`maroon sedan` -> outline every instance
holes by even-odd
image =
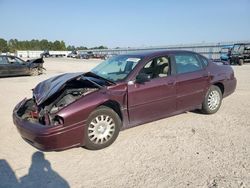
[[[218,111],[223,98],[233,93],[236,87],[236,81],[233,70],[230,65],[223,64],[222,62],[214,62],[210,61],[203,56],[193,52],[183,51],[158,51],[116,56],[103,62],[89,72],[85,73],[69,73],[53,77],[38,84],[33,90],[33,99],[25,99],[16,106],[13,113],[13,120],[23,139],[35,147],[41,150],[61,150],[78,146],[84,146],[90,149],[100,149],[108,146],[114,142],[118,135],[120,130],[126,129],[141,124],[196,109],[200,109],[204,114],[212,114]]]

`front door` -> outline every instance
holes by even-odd
[[[167,57],[157,57],[152,60],[146,64],[138,74],[143,74],[148,76],[149,80],[145,82],[139,83],[136,81],[132,83],[130,81],[128,84],[128,110],[129,114],[130,124],[132,126],[154,120],[159,118],[164,117],[170,114],[176,110],[176,103],[175,96],[176,92],[175,83],[175,76],[170,74],[170,59]]]
[[[29,73],[29,69],[25,62],[18,58],[13,56],[8,56],[10,57],[7,57],[9,64],[9,74],[12,75],[27,75]]]

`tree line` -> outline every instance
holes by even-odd
[[[45,39],[39,40],[35,39],[29,40],[24,40],[20,41],[16,39],[11,39],[8,41],[2,38],[0,38],[0,52],[4,52],[2,53],[9,52],[13,53],[16,52],[18,50],[40,50],[44,51],[47,50],[62,51],[66,50],[70,51],[79,50],[98,49],[107,49],[107,47],[103,46],[99,46],[91,48],[88,48],[84,46],[79,46],[77,47],[73,45],[68,45],[67,47],[65,43],[62,39],[61,41],[57,40],[53,41],[49,41]]]

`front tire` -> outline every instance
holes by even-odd
[[[99,106],[96,110],[92,112],[87,120],[87,123],[84,129],[85,129],[84,134],[85,143],[85,147],[89,149],[94,150],[102,149],[110,145],[115,141],[118,136],[122,123],[120,118],[116,112],[112,109],[108,107],[104,106]]]
[[[219,87],[214,85],[212,85],[209,89],[202,104],[202,112],[206,114],[212,114],[216,113],[219,109],[221,105],[222,99],[222,93]]]

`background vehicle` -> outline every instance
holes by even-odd
[[[88,58],[94,58],[94,53],[92,51],[88,51],[87,54]]]
[[[51,56],[49,52],[50,51],[45,51],[39,55],[41,56],[39,57],[46,58],[47,58]]]
[[[80,53],[78,56],[79,59],[89,59],[91,57],[86,53]]]
[[[48,50],[44,51],[44,52],[40,54],[40,57],[44,58],[53,57],[63,57],[67,55],[63,52],[57,51],[46,51]]]
[[[101,59],[107,59],[107,55],[103,54],[94,54],[94,58]]]
[[[17,57],[13,56],[4,55],[0,55],[0,77],[12,76],[27,75],[39,75],[43,73],[44,68],[43,67],[44,60],[41,58],[30,60],[25,61]]]
[[[220,55],[220,60],[225,61],[229,61],[230,55],[231,55],[231,51],[233,47],[232,45],[228,45],[230,46],[225,46],[221,48]]]
[[[234,64],[243,65],[245,63],[250,61],[250,43],[240,43],[238,44],[234,44],[234,46],[233,46],[230,58],[230,64]]]
[[[91,51],[87,51],[89,52],[80,53],[78,57],[81,59],[88,59],[92,58],[103,59],[107,59],[107,55],[105,54],[95,53]]]
[[[143,52],[136,54],[119,55],[109,59],[100,64],[89,72],[85,73],[69,73],[53,77],[38,84],[33,90],[33,97],[27,100],[26,98],[17,105],[13,112],[13,121],[23,138],[34,146],[42,150],[60,150],[77,146],[84,146],[90,149],[100,149],[108,146],[114,142],[118,135],[120,130],[132,127],[141,124],[196,109],[201,109],[202,113],[211,114],[216,113],[219,109],[223,98],[233,93],[236,87],[236,79],[232,67],[221,62],[215,63],[196,53],[185,51],[158,51],[156,52]]]
[[[66,56],[69,58],[77,58],[79,55],[77,51],[73,51]]]

